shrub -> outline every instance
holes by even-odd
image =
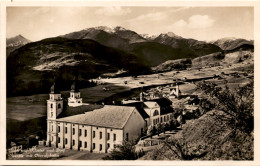
[[[149,136],[151,137],[156,134],[157,131],[155,126],[154,125],[150,125],[147,130],[147,135],[151,135]]]
[[[138,152],[136,152],[135,145],[134,141],[124,141],[122,145],[118,145],[111,151],[109,155],[106,156],[102,159],[107,160],[135,160],[140,157],[144,155],[144,152],[142,150]]]

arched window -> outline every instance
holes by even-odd
[[[61,104],[59,102],[58,107],[59,108],[61,108]]]
[[[158,110],[155,110],[153,114],[153,116],[159,115],[159,114]]]
[[[51,103],[50,108],[53,108],[53,104],[52,105]]]

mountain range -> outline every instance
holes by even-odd
[[[109,28],[109,27],[102,26],[100,27],[89,28],[56,37],[44,39],[36,42],[31,42],[20,35],[18,37],[7,39],[7,51],[10,46],[19,46],[19,47],[7,53],[7,81],[8,92],[10,96],[19,94],[21,89],[33,83],[35,89],[39,88],[44,89],[40,83],[43,79],[49,81],[48,84],[52,81],[54,76],[62,78],[65,86],[69,86],[68,82],[72,80],[75,75],[84,80],[100,76],[105,73],[123,73],[117,71],[127,71],[123,74],[134,75],[147,73],[151,73],[153,68],[169,60],[188,59],[192,59],[219,52],[225,53],[225,51],[231,52],[240,46],[246,49],[253,46],[253,42],[241,39],[237,40],[220,40],[209,42],[200,41],[193,39],[186,39],[171,32],[167,33],[163,33],[157,36],[150,36],[146,34],[139,34],[133,31],[120,27]],[[189,60],[187,61],[181,61],[181,63],[188,62],[192,62]]]
[[[253,40],[249,40],[249,41],[245,39],[230,37],[226,37],[228,38],[222,38],[215,41],[211,41],[210,43],[211,43],[218,46],[223,50],[232,50],[238,47],[245,45],[254,45],[254,41]]]
[[[7,56],[13,51],[16,49],[17,49],[26,44],[31,42],[31,41],[27,39],[20,34],[16,36],[11,38],[7,38],[6,41],[7,52]]]

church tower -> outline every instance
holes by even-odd
[[[55,120],[62,111],[63,109],[63,98],[62,100],[61,95],[56,84],[54,83],[51,88],[50,91],[51,89],[50,95],[49,93],[50,98],[51,99],[47,100],[47,119]]]
[[[142,91],[140,94],[140,101],[143,102],[144,100],[144,93]]]
[[[68,105],[71,107],[76,107],[82,105],[82,98],[80,98],[80,92],[77,84],[75,80],[71,86],[70,97],[68,99]]]
[[[178,83],[176,83],[176,96],[179,97],[180,96],[180,92]]]
[[[63,109],[63,100],[56,84],[54,83],[51,87],[49,97],[50,97],[48,101],[47,99],[47,142],[46,142],[48,146],[52,146],[56,147],[57,145],[57,130],[56,118],[59,116]]]

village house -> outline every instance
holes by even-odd
[[[46,144],[49,146],[63,148],[79,150],[87,150],[91,152],[100,152],[105,153],[111,151],[117,144],[121,144],[124,140],[128,141],[129,140],[135,139],[140,136],[144,129],[147,125],[143,117],[139,112],[136,107],[132,106],[124,106],[106,105],[96,109],[69,116],[61,116],[63,112],[63,99],[58,91],[58,87],[54,84],[51,88],[50,98],[47,102],[47,140]],[[83,112],[85,107],[80,97],[80,93],[75,84],[74,84],[71,91],[68,105],[69,106],[75,107],[75,102],[77,103],[76,107],[83,107]]]
[[[151,125],[157,125],[155,124],[166,122],[173,118],[173,110],[171,101],[165,98],[158,98],[150,100],[145,100],[143,91],[140,94],[140,101],[134,100],[123,100],[122,103],[125,106],[135,106],[139,112],[142,116],[145,121],[145,126],[147,127]]]

